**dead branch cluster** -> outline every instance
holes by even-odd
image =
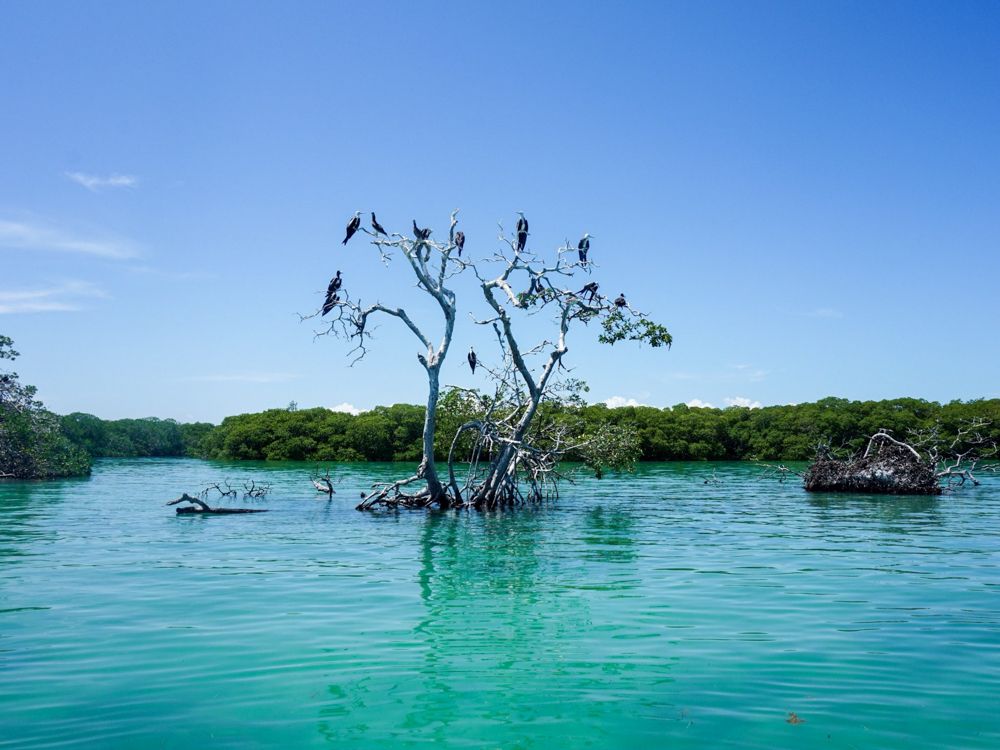
[[[197,494],[201,500],[206,501],[215,495],[220,499],[229,497],[238,498],[239,490],[233,487],[229,479],[209,484]],[[263,499],[269,494],[272,486],[268,483],[257,483],[254,479],[242,481],[242,499]]]
[[[804,486],[808,491],[892,494],[939,494],[943,491],[952,491],[967,483],[979,485],[976,472],[997,470],[998,445],[983,433],[989,424],[985,419],[974,419],[960,426],[950,438],[944,436],[939,425],[929,429],[911,430],[907,440],[897,439],[889,430],[881,430],[871,436],[862,452],[842,457],[823,445],[803,477]]]

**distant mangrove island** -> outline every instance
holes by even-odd
[[[820,442],[857,449],[865,436],[886,428],[898,434],[939,425],[944,434],[954,433],[966,421],[979,417],[991,422],[992,437],[1000,439],[1000,398],[942,403],[911,398],[871,401],[855,401],[832,397],[809,403],[752,408],[733,406],[725,408],[691,407],[681,403],[672,407],[631,406],[610,408],[605,405],[548,405],[554,419],[583,419],[592,430],[607,424],[632,427],[638,438],[642,461],[707,460],[811,460]],[[94,458],[183,456],[227,460],[289,460],[322,462],[419,461],[425,407],[405,404],[378,407],[355,415],[318,408],[286,407],[228,417],[216,426],[206,423],[184,423],[158,418],[103,420],[90,414],[74,413],[59,418],[62,430],[70,442]],[[441,408],[442,436],[435,451],[445,457],[453,429],[464,417],[451,394],[443,396]]]

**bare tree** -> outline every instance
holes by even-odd
[[[371,335],[370,321],[379,315],[398,319],[417,338],[420,348],[416,356],[427,376],[428,386],[422,444],[422,460],[412,476],[394,482],[377,484],[364,498],[358,509],[367,509],[387,501],[423,507],[435,504],[448,508],[451,500],[439,475],[434,456],[434,442],[440,386],[440,374],[451,344],[456,320],[456,295],[446,284],[467,265],[452,254],[460,247],[456,242],[457,208],[451,215],[447,242],[439,242],[431,238],[429,230],[419,230],[414,222],[414,237],[398,233],[382,234],[380,225],[374,232],[362,227],[386,266],[396,253],[404,258],[416,279],[417,287],[433,299],[442,315],[442,329],[436,343],[415,321],[405,309],[377,302],[369,304],[353,300],[345,288],[341,293],[327,293],[327,311],[318,311],[307,318],[318,318],[332,311],[330,322],[317,335],[334,335],[354,342],[352,366],[366,356]],[[415,492],[403,489],[422,481],[423,487]]]
[[[599,340],[610,345],[623,340],[644,341],[654,347],[670,346],[673,340],[667,329],[631,307],[622,294],[613,301],[599,292],[599,285],[591,280],[576,290],[581,275],[590,275],[594,266],[567,242],[557,250],[554,261],[546,262],[525,248],[519,235],[505,236],[502,226],[499,239],[503,248],[488,261],[500,266],[497,275],[484,275],[486,262],[473,267],[492,317],[476,322],[493,328],[502,356],[501,366],[487,369],[496,385],[496,394],[484,407],[482,416],[461,426],[453,444],[449,464],[451,486],[456,499],[472,506],[490,509],[553,494],[558,462],[565,454],[597,449],[614,461],[626,462],[635,452],[628,447],[629,436],[611,428],[591,437],[575,433],[564,424],[547,424],[531,433],[542,402],[556,396],[567,383],[558,376],[568,349],[568,336],[573,327],[599,321],[602,328]],[[518,337],[515,311],[529,315],[547,311],[555,324],[554,337],[525,348]],[[477,435],[471,456],[475,467],[485,454],[490,459],[482,475],[474,468],[466,482],[464,498],[454,476],[455,443],[468,430]]]
[[[491,508],[554,494],[559,460],[568,454],[583,456],[600,454],[616,465],[624,465],[638,452],[635,440],[623,431],[611,427],[591,436],[566,424],[536,420],[541,403],[557,399],[577,381],[560,378],[570,329],[599,320],[602,330],[598,340],[610,344],[625,340],[644,341],[655,347],[670,346],[672,340],[668,330],[632,308],[621,294],[615,301],[599,293],[598,283],[590,281],[577,290],[581,275],[589,277],[594,267],[582,249],[563,244],[548,264],[527,248],[527,222],[509,237],[500,232],[501,250],[491,257],[477,261],[460,258],[465,234],[456,230],[458,210],[452,212],[447,242],[438,242],[413,222],[413,236],[386,232],[374,223],[372,232],[363,227],[386,266],[395,254],[403,255],[420,289],[434,300],[442,315],[440,338],[435,342],[404,308],[381,303],[365,304],[340,287],[340,275],[331,283],[323,308],[307,318],[332,317],[318,335],[334,335],[354,342],[352,366],[365,357],[371,335],[370,320],[377,315],[396,318],[411,332],[421,346],[416,356],[427,376],[428,384],[421,462],[414,475],[394,482],[376,484],[363,498],[358,509],[391,506],[448,508],[458,505]],[[477,323],[492,329],[502,364],[485,368],[495,383],[494,398],[485,400],[477,417],[462,425],[451,444],[447,479],[441,476],[435,460],[435,440],[442,371],[456,325],[456,295],[447,285],[454,276],[471,268],[491,314]],[[555,327],[554,338],[525,348],[517,338],[515,314],[532,315],[551,312]],[[457,445],[468,434],[474,435],[466,480],[461,484],[456,478]],[[351,220],[347,240],[359,229],[358,221]],[[420,483],[424,486],[414,492],[409,486]]]

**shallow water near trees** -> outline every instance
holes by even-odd
[[[354,511],[361,490],[375,480],[404,476],[411,466],[359,464],[336,466],[337,495],[329,502],[308,484],[312,465],[150,460],[101,460],[88,480],[0,484],[0,747],[417,747],[436,741],[455,747],[995,748],[1000,739],[1000,480],[988,476],[981,487],[939,497],[808,495],[796,483],[778,484],[747,464],[645,464],[633,475],[583,479],[546,507],[497,514],[409,512],[371,514]],[[225,477],[271,482],[268,499],[234,504],[271,510],[246,516],[178,517],[164,502]]]

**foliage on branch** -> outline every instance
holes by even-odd
[[[0,477],[23,479],[31,479],[86,475],[90,472],[90,460],[84,451],[70,442],[61,431],[58,417],[46,410],[41,402],[35,399],[36,389],[32,386],[22,385],[16,372],[0,369]],[[18,356],[9,337],[0,336],[0,360],[14,360]]]
[[[669,348],[672,343],[672,337],[666,327],[653,321],[644,315],[640,314],[629,317],[619,310],[614,310],[602,320],[603,331],[597,339],[602,343],[612,345],[621,341],[634,341],[646,343],[653,348],[665,347]]]

